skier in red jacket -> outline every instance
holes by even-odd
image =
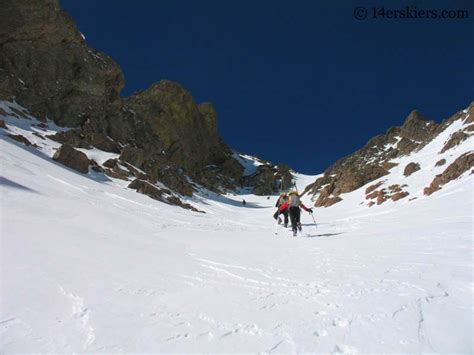
[[[306,211],[312,214],[313,212],[311,208],[307,208],[301,201],[298,194],[297,190],[293,189],[289,194],[289,197],[287,201],[279,207],[279,213],[283,213],[284,211],[288,209],[292,227],[293,234],[296,238],[297,230],[302,231],[302,227],[300,221],[300,208],[302,208]]]

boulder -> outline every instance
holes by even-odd
[[[398,192],[397,192],[391,196],[391,198],[393,201],[397,201],[409,195],[409,193],[405,191],[400,191]]]
[[[446,159],[442,159],[438,160],[435,164],[435,167],[442,166],[446,163]]]
[[[404,170],[404,176],[407,177],[411,175],[415,172],[421,169],[419,164],[414,162],[409,162],[411,163],[407,164]]]
[[[375,190],[379,187],[385,182],[383,181],[381,181],[376,184],[370,186],[366,188],[365,193],[366,195],[371,193],[371,192]]]
[[[370,193],[366,195],[366,199],[374,199],[378,197],[379,193],[379,192],[377,189],[376,191],[370,192]]]
[[[4,120],[0,120],[0,128],[7,129],[8,129]]]
[[[379,191],[378,192],[376,201],[377,205],[379,205],[386,201],[387,199],[386,193],[385,189],[383,189]]]
[[[75,149],[68,144],[64,144],[56,151],[53,157],[54,160],[77,171],[82,173],[87,174],[89,169],[90,161],[85,154]]]
[[[113,168],[118,165],[118,160],[116,159],[109,159],[102,164],[105,167],[109,168]]]

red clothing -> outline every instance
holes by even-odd
[[[289,205],[289,201],[287,201],[279,207],[279,211],[280,213],[287,209]],[[299,207],[303,208],[305,211],[309,211],[309,207],[308,209],[304,204],[300,202],[300,203]]]

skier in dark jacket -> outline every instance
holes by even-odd
[[[293,189],[289,194],[288,200],[284,204],[280,206],[278,212],[283,213],[288,209],[291,222],[293,234],[296,237],[298,229],[301,233],[302,227],[300,221],[300,208],[302,208],[306,211],[312,214],[313,212],[311,208],[307,208],[301,201],[298,193],[296,189]]]
[[[275,205],[275,207],[279,208],[281,206],[288,200],[288,197],[286,192],[282,192],[284,193],[281,193]],[[288,225],[288,220],[289,222],[288,215],[288,209],[281,213],[284,215],[284,227],[286,228]],[[280,212],[277,210],[273,217],[277,220],[279,225],[281,223],[281,219],[279,217]]]

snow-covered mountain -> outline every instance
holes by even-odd
[[[353,203],[371,206],[379,205],[388,201],[404,203],[428,196],[440,190],[451,181],[464,178],[473,173],[474,159],[474,102],[471,105],[439,124],[433,121],[427,121],[417,111],[413,111],[402,126],[389,129],[386,134],[373,137],[361,150],[341,159],[328,168],[316,181],[306,187],[304,192],[310,195],[316,206],[331,206],[347,199]]]
[[[164,80],[127,98],[120,97],[124,74],[111,58],[89,47],[69,16],[61,10],[58,0],[5,1],[0,12],[0,203],[1,271],[0,348],[2,353],[33,352],[176,352],[343,353],[432,352],[473,353],[472,205],[473,201],[473,104],[440,124],[426,120],[414,111],[404,124],[370,140],[366,146],[315,176],[300,175],[289,168],[234,151],[220,140],[217,128],[217,115],[210,103],[197,104],[190,93],[178,84]],[[303,230],[296,239],[273,219],[278,192],[296,184],[305,204],[331,208],[315,208],[315,219],[303,212]]]
[[[425,352],[473,353],[472,210],[473,176],[468,173],[443,185],[442,189],[429,196],[422,196],[420,190],[441,170],[432,167],[438,158],[445,158],[447,167],[468,149],[469,138],[442,156],[437,156],[444,140],[466,123],[459,121],[430,145],[409,156],[399,158],[399,164],[378,188],[392,184],[408,162],[420,163],[421,169],[411,175],[407,189],[416,200],[391,201],[369,208],[362,188],[343,195],[343,201],[329,208],[318,208],[315,212],[316,226],[310,215],[302,214],[303,232],[296,238],[272,219],[276,195],[258,196],[245,189],[220,195],[201,187],[191,196],[175,196],[205,214],[183,209],[161,200],[138,194],[128,187],[130,181],[104,174],[104,163],[117,156],[97,149],[79,149],[96,163],[96,169],[83,174],[51,159],[61,145],[46,136],[64,130],[53,123],[36,121],[25,109],[13,103],[3,102],[0,142],[1,159],[1,282],[0,347],[3,352],[252,352],[271,353],[332,352],[336,353]],[[294,174],[293,178],[300,190],[320,177]],[[261,162],[251,157],[241,156],[249,173]],[[119,164],[119,168],[128,171],[132,180],[134,167]],[[304,195],[304,203],[311,205],[310,196]]]

